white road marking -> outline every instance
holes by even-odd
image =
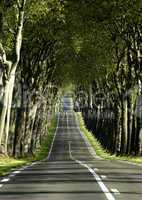
[[[58,115],[58,120],[56,129],[53,139],[50,149],[49,153],[48,154],[47,159],[49,160],[53,147],[54,143],[56,137],[59,124],[59,113]]]
[[[0,188],[3,187],[2,183],[1,185],[0,183]]]
[[[104,175],[101,175],[102,180],[103,179],[104,179],[108,178]]]
[[[29,165],[30,166],[32,166],[42,163],[39,161],[35,162],[34,162]]]
[[[18,174],[22,172],[19,170],[20,171],[16,171],[12,172],[14,174]]]
[[[15,177],[15,174],[10,174],[9,177]]]
[[[115,200],[115,198],[109,190],[102,181],[98,174],[93,170],[95,169],[93,169],[83,162],[74,158],[72,154],[71,147],[71,141],[69,141],[69,153],[70,159],[74,161],[84,167],[88,169],[91,174],[93,175],[99,186],[104,193],[107,199],[110,200]],[[79,127],[78,128],[79,132],[84,140],[84,143],[85,141],[87,148],[89,145],[89,148],[88,149],[92,156],[92,152],[91,152],[89,143],[86,139],[84,135],[82,133]],[[67,116],[67,130],[68,128],[68,114]],[[96,155],[95,157],[93,153],[93,155],[96,159]]]
[[[25,166],[20,169],[23,170],[24,170],[28,168],[30,166]]]
[[[5,178],[1,180],[2,184],[4,182],[6,182],[10,181],[10,178]]]
[[[117,195],[121,193],[116,189],[113,189],[112,187],[111,192],[112,192]]]
[[[98,168],[94,168],[95,173],[96,172],[100,170]]]
[[[71,149],[71,140],[69,143],[69,154],[71,159],[74,160],[74,161],[82,166],[83,166],[89,170],[92,174],[97,182],[101,189],[104,193],[108,200],[115,200],[115,198],[111,193],[104,183],[102,181],[98,174],[91,168],[86,164],[85,164],[81,161],[77,160],[72,156]]]
[[[32,166],[36,164],[37,163],[33,163],[29,166]]]

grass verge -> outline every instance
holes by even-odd
[[[52,119],[50,128],[48,130],[48,134],[43,138],[41,146],[37,151],[34,159],[37,160],[41,160],[45,158],[45,156],[46,158],[50,149],[51,144],[56,130],[57,124],[57,117],[53,117],[53,119]]]
[[[52,119],[50,128],[48,130],[48,134],[43,139],[41,147],[39,148],[34,157],[30,157],[22,159],[15,159],[7,156],[0,155],[0,176],[3,176],[7,174],[12,170],[22,167],[24,165],[30,164],[32,161],[41,160],[48,156],[48,152],[49,150],[53,139],[57,124],[57,118],[54,116]]]
[[[83,118],[81,113],[77,112],[79,113],[76,113],[76,116],[78,120],[81,131],[82,131],[88,140],[95,151],[97,155],[98,156],[104,159],[108,160],[112,160],[127,161],[133,163],[142,164],[142,157],[140,156],[117,156],[114,154],[112,155],[105,150],[99,142],[94,136],[91,132],[89,132],[85,126]]]
[[[2,156],[0,156],[0,176],[6,175],[9,171],[13,170],[22,166],[29,163],[31,161],[24,159],[16,159],[8,157]]]

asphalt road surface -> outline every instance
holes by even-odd
[[[116,200],[114,199],[123,200],[142,200],[142,167],[137,165],[116,161],[107,161],[97,158],[94,152],[84,137],[79,128],[74,114],[72,110],[71,98],[66,97],[63,101],[63,111],[58,114],[58,125],[50,153],[44,161],[34,163],[30,166],[25,167],[12,173],[6,177],[0,179],[0,200]]]

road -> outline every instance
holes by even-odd
[[[0,181],[0,200],[116,200],[114,199],[123,200],[142,200],[142,167],[140,166],[118,161],[106,161],[97,157],[79,129],[78,124],[73,111],[72,112],[71,98],[65,97],[63,102],[64,106],[64,111],[58,114],[58,125],[52,146],[48,156],[45,160],[33,163],[32,165],[24,167],[22,169],[15,171]]]

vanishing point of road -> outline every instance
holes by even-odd
[[[64,97],[63,102],[64,107],[63,111],[58,114],[58,124],[55,136],[48,156],[44,161],[37,162],[13,172],[6,177],[1,178],[0,183],[0,200],[142,200],[142,167],[134,164],[130,164],[126,162],[114,161],[108,161],[98,158],[79,128],[78,123],[72,108],[71,98],[67,97]]]

